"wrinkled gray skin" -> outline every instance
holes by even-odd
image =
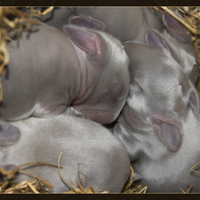
[[[130,80],[129,69],[129,61],[121,43],[116,39],[107,33],[91,29],[83,28],[71,25],[66,25],[63,29],[63,31],[44,24],[41,24],[34,29],[39,28],[39,31],[31,33],[29,39],[26,38],[26,33],[23,33],[19,41],[19,48],[17,48],[17,42],[9,43],[8,48],[10,55],[10,61],[8,66],[7,75],[2,76],[3,94],[3,105],[0,105],[1,119],[14,121],[30,117],[30,116],[39,117],[49,117],[61,113],[69,106],[73,106],[80,111],[90,119],[103,124],[110,123],[116,119],[125,103],[128,93]]]
[[[167,42],[171,49],[174,53],[174,58],[179,64],[183,69],[186,74],[194,84],[197,82],[199,69],[197,64],[196,57],[196,53],[192,44],[190,33],[185,29],[185,27],[170,15],[168,13],[164,12],[162,16],[162,20],[158,18],[152,8],[138,7],[75,7],[77,8],[69,7],[62,7],[60,8],[55,8],[53,12],[48,14],[47,16],[42,16],[42,20],[48,24],[57,28],[62,28],[62,26],[66,24],[68,18],[72,15],[80,15],[89,16],[94,18],[103,22],[108,26],[107,31],[117,38],[122,42],[130,40],[135,40],[140,42],[145,43],[145,33],[149,30],[157,30]]]
[[[125,45],[125,50],[131,55],[130,60],[131,64],[130,69],[131,77],[130,92],[124,109],[118,120],[118,124],[114,128],[114,134],[125,146],[136,174],[141,177],[140,183],[148,186],[148,192],[181,192],[180,188],[187,191],[189,184],[199,187],[200,183],[200,178],[196,173],[191,173],[190,168],[200,161],[200,150],[199,146],[200,140],[200,127],[199,104],[198,94],[193,85],[189,80],[178,64],[167,50],[161,47],[145,45],[140,43],[128,42]]]
[[[25,120],[10,123],[7,127],[5,123],[0,122],[1,131],[0,132],[0,136],[4,135],[4,141],[0,140],[0,165],[9,170],[15,165],[19,165],[30,162],[45,162],[57,165],[60,152],[63,152],[60,164],[63,168],[61,172],[64,178],[72,184],[72,180],[80,181],[83,186],[90,189],[90,184],[97,190],[103,188],[111,192],[121,192],[125,183],[127,180],[130,173],[130,163],[127,152],[124,147],[114,135],[101,125],[90,120],[80,118],[63,113],[62,114],[48,118],[41,119],[32,117]],[[49,182],[54,186],[53,189],[54,192],[64,192],[74,188],[68,187],[61,181],[57,168],[46,166],[33,166],[24,169],[40,177]],[[20,174],[17,175],[17,180],[21,181],[25,179],[32,180],[29,176]],[[13,129],[9,137],[6,135],[8,127]],[[13,142],[18,136],[18,139],[11,146],[7,144]],[[79,167],[82,174],[78,173]]]

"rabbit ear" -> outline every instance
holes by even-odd
[[[175,52],[172,49],[165,39],[157,32],[153,30],[149,30],[151,31],[147,31],[145,35],[145,40],[148,45],[158,46],[163,48],[167,50],[169,53],[170,51],[171,56],[176,60],[177,57]]]
[[[106,31],[107,28],[105,24],[104,23],[92,18],[84,16],[73,16],[69,18],[69,24],[70,24],[81,27],[86,28],[93,30],[102,31]]]
[[[155,132],[158,137],[161,141],[170,151],[174,151],[174,152],[178,150],[181,144],[182,139],[182,135],[180,130],[179,129],[176,125],[170,123],[165,119],[162,120],[161,118],[153,118],[152,121],[152,123],[154,127]]]
[[[145,35],[145,39],[147,44],[149,45],[158,46],[164,48],[168,51],[170,52],[170,48],[168,44],[164,38],[159,35],[156,31],[150,30],[151,31],[147,31]]]
[[[177,40],[182,43],[189,44],[187,43],[191,43],[191,36],[189,32],[178,20],[173,17],[168,13],[165,11],[163,14],[162,19],[165,26],[167,30],[170,34],[173,37]]]
[[[0,120],[0,146],[6,146],[11,145],[16,142],[19,138],[20,136],[20,132],[18,128],[12,125],[7,122]]]
[[[89,29],[85,29],[80,27],[69,25],[67,25],[63,27],[64,34],[65,33],[75,45],[81,49],[86,52],[86,53],[89,57],[89,59],[98,61],[101,59],[103,51],[102,46],[102,40],[100,35],[96,33]]]

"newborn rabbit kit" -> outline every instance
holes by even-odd
[[[200,177],[198,173],[198,162],[200,162],[200,120],[198,83],[199,69],[198,61],[191,34],[178,19],[183,20],[179,13],[177,20],[163,8],[124,7],[57,7],[46,14],[34,17],[40,24],[31,26],[33,30],[37,26],[38,31],[30,33],[28,38],[22,32],[22,37],[8,44],[8,49],[10,56],[10,61],[1,77],[3,92],[3,101],[0,107],[1,114],[0,119],[0,164],[1,180],[5,182],[11,178],[20,182],[27,178],[30,186],[33,179],[22,174],[23,169],[16,169],[22,164],[32,162],[43,162],[53,164],[56,168],[59,164],[63,169],[58,169],[48,166],[37,166],[25,167],[26,171],[52,184],[46,192],[63,193],[61,192],[90,193],[106,191],[113,193],[143,193],[181,193],[188,190],[188,185],[192,185],[189,192],[197,192],[200,187]],[[19,11],[28,16],[30,10],[22,7]],[[34,8],[36,13],[45,14],[44,8]],[[3,192],[16,191],[13,186],[13,190],[3,188]],[[9,176],[6,171],[13,171],[18,172]],[[62,158],[58,158],[61,151],[63,153]]]

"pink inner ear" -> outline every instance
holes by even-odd
[[[179,41],[179,42],[184,43],[191,43],[191,37],[189,31],[187,31],[187,29],[177,20],[168,13],[166,12],[164,12],[163,15],[163,22],[166,28],[172,36],[173,37]]]
[[[101,40],[100,36],[93,32],[86,29],[73,26],[68,26],[68,25],[63,28],[64,33],[69,37],[72,42],[84,51],[90,56],[96,57],[94,56],[98,55],[101,55]]]
[[[17,141],[20,137],[21,134],[18,128],[12,125],[7,122],[1,121],[0,119],[0,146],[6,146],[11,145]]]
[[[145,35],[145,39],[147,44],[161,47],[165,49],[169,52],[170,52],[171,56],[176,60],[177,60],[177,58],[176,54],[170,47],[163,37],[158,33],[156,31],[150,30],[151,31],[147,31]]]
[[[94,30],[102,31],[106,31],[107,28],[105,24],[104,23],[89,17],[83,16],[73,16],[69,18],[69,23],[73,25],[80,26],[78,27],[83,27]]]
[[[170,52],[170,49],[167,43],[164,39],[164,38],[161,37],[157,32],[153,31],[148,31],[145,35],[145,39],[147,43],[147,44],[157,46],[164,48],[168,51]]]
[[[178,127],[173,124],[171,124],[165,121],[162,121],[159,119],[154,118],[152,121],[152,122],[154,126],[155,133],[156,133],[158,137],[165,146],[171,151],[177,151],[181,145],[182,137],[181,133]]]

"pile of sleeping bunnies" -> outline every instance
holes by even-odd
[[[200,7],[54,7],[0,7],[0,122],[0,193],[130,193],[183,193],[200,192],[200,114],[199,93],[200,87],[199,76],[200,54]]]

